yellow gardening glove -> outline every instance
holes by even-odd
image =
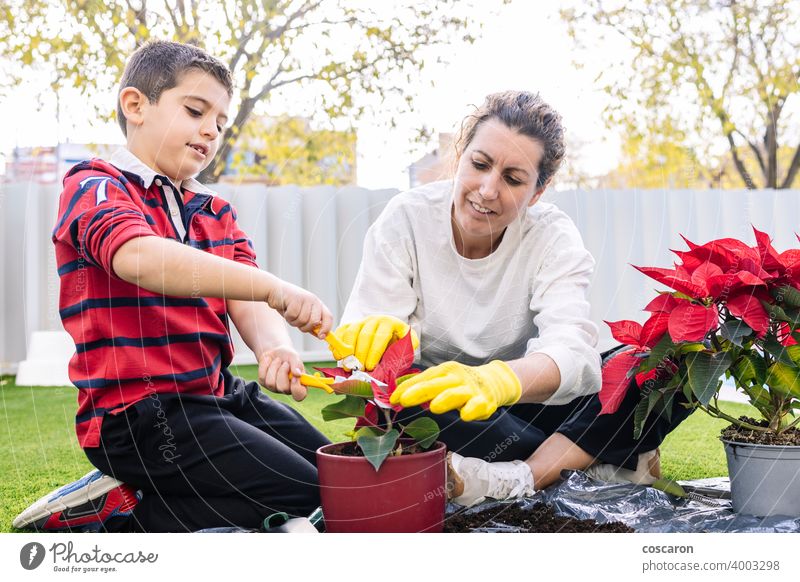
[[[340,326],[334,333],[343,343],[353,347],[353,354],[365,367],[366,371],[371,371],[377,366],[387,347],[403,337],[409,332],[410,326],[395,317],[383,315],[371,315],[362,320]],[[417,349],[419,345],[419,339],[415,332],[411,330],[411,337],[413,348]]]
[[[390,403],[410,407],[429,402],[431,412],[438,414],[459,408],[462,421],[487,420],[499,407],[516,403],[521,396],[521,384],[513,370],[503,361],[495,360],[487,364],[475,367],[468,366],[455,362],[446,362],[426,370],[400,384],[390,398]]]

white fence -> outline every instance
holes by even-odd
[[[641,310],[657,285],[629,265],[669,266],[674,260],[669,250],[686,248],[678,234],[700,243],[721,236],[740,238],[753,245],[751,224],[771,234],[778,250],[800,246],[794,235],[800,215],[800,192],[796,191],[570,191],[549,193],[545,199],[556,203],[574,219],[597,263],[591,295],[593,320],[601,327],[601,349],[614,343],[602,320],[643,319]],[[367,229],[396,191],[325,187],[310,188],[218,185],[219,194],[234,203],[241,225],[254,241],[260,265],[282,278],[312,290],[321,297],[337,316],[342,312],[360,262],[363,238]],[[32,334],[38,330],[62,331],[57,309],[58,281],[50,235],[55,219],[58,191],[53,185],[13,184],[0,186],[0,312],[0,373],[15,372],[17,363],[25,359]],[[325,358],[327,352],[323,343],[294,331],[294,338],[307,360]],[[249,352],[237,337],[237,362],[251,361]]]

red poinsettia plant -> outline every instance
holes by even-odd
[[[674,397],[682,391],[687,406],[699,408],[742,429],[779,433],[800,423],[794,415],[800,404],[800,250],[793,249],[780,253],[775,250],[768,235],[754,228],[756,245],[752,247],[736,239],[725,238],[698,245],[684,238],[688,251],[673,251],[679,259],[672,268],[634,267],[672,290],[660,292],[643,310],[651,314],[644,324],[626,320],[608,323],[614,339],[631,348],[614,356],[604,367],[600,400],[602,405],[601,414],[613,413],[617,410],[632,380],[640,388],[641,398],[635,413],[635,437],[639,437],[647,417],[653,412],[670,416]],[[723,377],[731,378],[767,422],[763,426],[732,417],[720,410],[717,400]]]
[[[344,394],[344,398],[325,407],[321,411],[324,421],[352,418],[356,419],[354,430],[349,434],[376,471],[389,455],[399,455],[403,453],[403,444],[416,444],[422,449],[427,449],[437,440],[440,431],[436,421],[427,417],[421,417],[403,425],[396,421],[396,417],[402,406],[390,404],[390,398],[397,386],[420,371],[413,368],[414,351],[410,333],[388,347],[375,369],[368,373],[348,370],[344,368],[314,368],[327,377],[337,379],[332,388],[337,394]],[[379,422],[379,415],[383,417]]]

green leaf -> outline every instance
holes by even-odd
[[[788,355],[794,364],[800,366],[800,345],[791,345],[785,347]]]
[[[764,340],[763,345],[764,350],[771,355],[777,360],[786,365],[793,367],[794,363],[785,347],[772,335],[768,335],[766,339]]]
[[[371,398],[374,396],[372,386],[369,382],[357,380],[347,380],[334,384],[331,386],[335,393],[356,396],[363,398]]]
[[[392,429],[380,436],[371,436],[367,435],[359,437],[357,441],[366,458],[373,466],[377,472],[384,461],[391,452],[400,434],[396,429]]]
[[[428,417],[420,417],[403,427],[403,432],[414,438],[423,449],[426,449],[434,443],[440,434],[440,430],[436,421]]]
[[[674,390],[663,392],[662,393],[664,397],[657,401],[653,409],[654,412],[661,416],[665,417],[668,422],[671,422],[675,399],[678,392]]]
[[[769,367],[766,383],[769,387],[782,394],[796,398],[800,398],[800,371],[797,367],[784,364],[781,362],[776,362]]]
[[[773,297],[791,307],[800,308],[800,291],[797,290],[790,286],[783,286],[779,288],[770,290]]]
[[[699,342],[691,342],[689,343],[681,344],[678,348],[677,353],[680,355],[686,354],[694,352],[705,351],[706,347],[703,343]]]
[[[683,487],[677,482],[665,479],[658,479],[652,483],[651,487],[652,487],[670,495],[681,498],[685,498],[687,494]]]
[[[742,386],[743,390],[748,397],[752,405],[758,409],[765,418],[770,418],[773,405],[769,390],[761,385],[756,385],[754,386]]]
[[[736,361],[732,368],[732,373],[740,385],[754,384],[759,385],[764,384],[766,380],[767,368],[763,357],[752,353],[743,353]]]
[[[733,320],[727,321],[720,326],[720,333],[724,339],[725,339],[742,348],[742,339],[750,334],[754,331],[742,321],[735,319]]]
[[[380,436],[384,434],[384,430],[376,427],[372,427],[366,426],[367,427],[362,427],[353,433],[353,440],[357,440],[359,438],[363,436]]]
[[[658,393],[653,390],[650,394],[641,398],[634,411],[634,439],[639,439],[641,435],[647,417],[651,408],[650,401],[653,395]]]
[[[350,395],[346,395],[342,400],[333,403],[323,408],[321,412],[323,420],[327,421],[350,418],[357,418],[365,415],[365,401],[359,397]]]
[[[688,382],[693,394],[704,406],[708,404],[718,389],[720,379],[731,364],[731,355],[725,352],[710,354],[702,352],[689,354],[686,358]]]
[[[792,330],[793,329],[797,328],[800,323],[800,314],[797,310],[791,309],[791,314],[786,311],[776,304],[771,304],[762,300],[761,303],[767,312],[770,319],[788,323]]]
[[[760,299],[760,302],[767,313],[770,319],[782,321],[787,322],[792,321],[780,306]]]
[[[661,340],[651,349],[650,354],[645,362],[644,366],[640,367],[640,371],[645,372],[653,369],[657,367],[668,357],[674,356],[676,352],[676,346],[672,341],[668,334],[664,334]]]
[[[643,395],[634,412],[634,438],[636,439],[640,438],[645,422],[653,409],[661,399],[662,393],[657,390],[652,390],[645,396]]]

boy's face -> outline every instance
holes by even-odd
[[[182,75],[177,86],[162,93],[157,103],[149,103],[145,98],[141,105],[141,116],[136,117],[136,123],[129,117],[128,134],[128,145],[132,152],[154,170],[176,182],[195,176],[208,166],[218,150],[230,103],[230,98],[224,86],[211,75],[198,69],[191,69]]]

